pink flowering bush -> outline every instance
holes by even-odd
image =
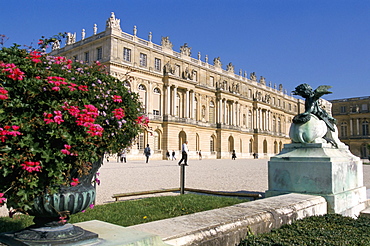
[[[72,61],[64,57],[53,57],[36,50],[28,51],[16,45],[9,48],[3,47],[0,52],[0,206],[7,202],[7,206],[22,211],[27,211],[32,207],[34,198],[47,193],[52,194],[59,191],[60,187],[76,186],[80,185],[80,177],[91,170],[93,162],[100,161],[105,152],[114,153],[130,145],[132,141],[143,127],[147,126],[147,118],[142,115],[142,107],[137,94],[129,91],[124,87],[123,82],[107,74],[106,68],[97,62],[92,65],[88,65]]]

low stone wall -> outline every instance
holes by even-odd
[[[254,234],[268,232],[273,229],[296,220],[315,215],[322,215],[327,213],[327,204],[324,198],[318,196],[299,194],[289,194],[243,203],[228,207],[197,213],[164,220],[156,221],[129,227],[128,228],[160,236],[164,242],[170,245],[220,245],[224,246],[237,244],[250,232]]]

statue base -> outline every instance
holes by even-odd
[[[366,188],[363,184],[363,170],[361,160],[349,151],[348,146],[340,145],[338,149],[327,143],[295,143],[284,145],[284,149],[276,156],[272,157],[268,163],[268,175],[269,189],[265,192],[267,197],[290,193],[298,193],[322,196],[326,199],[328,206],[328,213],[336,213],[353,217],[359,215],[360,211],[366,208]]]
[[[32,228],[32,226],[20,231],[4,233],[0,234],[0,242],[7,244],[5,245],[19,246],[23,245],[27,246],[40,245],[46,245],[50,246],[57,245],[82,245],[79,243],[88,242],[98,238],[98,234],[82,229],[82,228],[68,223],[62,226],[52,227],[44,227]]]

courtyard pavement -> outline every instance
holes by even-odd
[[[119,163],[111,159],[110,162],[104,162],[103,166],[99,169],[101,183],[97,188],[97,195],[96,204],[101,204],[114,202],[113,194],[146,191],[163,189],[180,188],[180,168],[175,160],[151,160],[145,164],[145,160],[139,161],[133,161],[127,160],[127,163]],[[268,188],[267,167],[268,159],[240,159],[234,160],[228,159],[214,160],[202,159],[204,160],[190,159],[186,168],[185,175],[185,187],[188,188],[202,189],[216,191],[241,192],[251,192],[264,193]],[[370,186],[370,165],[363,165],[364,173],[364,184],[369,190]],[[120,198],[120,200],[138,198],[136,197],[128,197],[126,198]],[[157,195],[170,195],[171,193],[162,193]],[[172,193],[174,195],[179,193]]]

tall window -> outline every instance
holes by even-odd
[[[159,89],[160,88],[155,88],[153,91],[153,115],[161,115],[161,93]]]
[[[96,60],[98,61],[102,59],[102,47],[98,47],[96,50],[97,54]]]
[[[155,58],[155,62],[154,67],[156,71],[161,71],[161,59]]]
[[[145,67],[147,66],[147,55],[143,53],[140,53],[140,66]]]
[[[340,130],[341,137],[347,137],[347,124],[346,122],[342,122],[340,126],[341,132]]]
[[[214,136],[211,136],[210,141],[210,152],[214,152],[215,150],[215,140]]]
[[[192,70],[194,71],[192,71],[193,75],[193,81],[198,81],[198,76],[197,71]]]
[[[84,58],[86,59],[84,59],[85,63],[89,63],[89,52],[85,52],[84,54]]]
[[[209,111],[209,122],[211,123],[215,123],[215,106],[213,102],[213,101],[210,102]]]
[[[180,65],[175,65],[175,74],[176,76],[180,76]]]
[[[147,112],[147,92],[146,87],[142,84],[141,83],[138,87],[139,96],[145,109],[145,112]]]
[[[365,120],[364,122],[363,120],[362,127],[363,136],[365,136],[369,135],[369,122]]]
[[[193,109],[194,111],[194,119],[197,120],[198,120],[197,110],[198,106],[197,102],[197,98],[194,98],[194,105],[193,103],[194,107]]]
[[[212,76],[210,76],[210,84],[208,84],[212,87],[216,86],[214,84],[214,77]]]
[[[247,127],[251,129],[252,127],[253,129],[252,119],[253,121],[252,114],[252,113],[249,109],[248,116],[248,126]]]
[[[340,111],[342,113],[346,113],[346,106],[341,106]]]
[[[131,62],[131,49],[125,48],[124,49],[124,55],[123,53],[124,57],[124,61]]]

